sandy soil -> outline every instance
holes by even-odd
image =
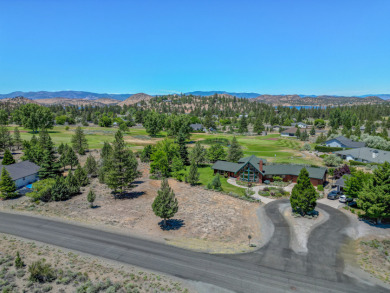
[[[10,236],[4,234],[0,234],[0,289],[4,292],[75,292],[81,288],[86,289],[80,292],[193,292],[197,292],[191,285],[176,278],[154,273],[146,270],[82,254],[78,254],[61,248]],[[55,273],[56,277],[54,281],[43,283],[33,282],[29,280],[30,274],[28,270],[30,265],[34,262],[43,259],[49,264]],[[17,250],[20,254],[21,258],[25,265],[23,268],[16,268],[14,262]]]
[[[253,238],[252,243],[260,244],[260,222],[256,213],[259,207],[259,203],[251,203],[199,187],[192,187],[187,184],[173,180],[169,180],[169,184],[173,188],[179,203],[179,211],[171,222],[170,230],[163,230],[160,226],[161,219],[155,216],[151,207],[153,201],[161,184],[159,180],[149,180],[149,164],[139,164],[143,175],[135,183],[135,187],[124,199],[115,199],[106,185],[100,184],[96,178],[91,180],[91,184],[82,189],[82,193],[65,202],[32,203],[29,197],[22,197],[14,200],[0,201],[0,209],[31,213],[94,225],[101,228],[116,229],[120,232],[134,235],[194,250],[215,253],[235,253],[249,250],[247,239],[249,233]],[[96,194],[95,208],[90,208],[86,198],[90,187]],[[98,152],[92,152],[95,156]],[[85,160],[85,155],[81,161]]]
[[[303,254],[308,252],[307,243],[310,233],[314,228],[323,223],[329,219],[329,214],[322,210],[318,208],[316,209],[319,213],[318,217],[315,218],[297,217],[293,215],[290,204],[286,203],[280,205],[279,209],[281,213],[290,225],[291,232],[291,236],[290,245],[291,249],[298,254]]]

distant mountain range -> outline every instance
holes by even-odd
[[[102,98],[107,98],[114,99],[122,101],[125,100],[133,94],[117,94],[97,93],[81,91],[74,91],[68,90],[70,91],[59,91],[51,92],[47,91],[29,92],[16,91],[8,94],[0,94],[0,99],[7,98],[11,98],[21,96],[34,100],[39,99],[64,98],[73,99],[83,99],[94,100]]]
[[[53,91],[55,92],[46,91],[28,92],[18,91],[12,92],[8,94],[0,94],[0,99],[17,97],[20,96],[34,100],[43,99],[61,98],[72,99],[78,99],[95,100],[105,98],[118,100],[122,102],[134,94],[119,94],[97,93],[82,91],[70,91]],[[228,95],[235,96],[241,98],[250,98],[248,99],[257,98],[262,96],[273,97],[271,96],[280,97],[298,96],[302,98],[315,98],[319,97],[324,98],[324,97],[343,98],[342,96],[332,95],[323,95],[319,96],[315,95],[266,95],[258,93],[243,93],[220,91],[195,91],[184,93],[187,95],[191,94],[197,96],[210,96],[216,93],[222,95]],[[390,100],[390,94],[371,94],[369,95],[354,96],[354,98],[378,97],[384,100]]]

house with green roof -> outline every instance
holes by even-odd
[[[321,185],[326,181],[327,168],[319,167],[309,167],[301,165],[287,164],[270,164],[264,159],[253,156],[242,158],[236,163],[224,161],[216,161],[212,167],[214,174],[218,173],[225,176],[233,177],[246,182],[262,183],[266,180],[273,181],[275,176],[281,177],[284,182],[290,182],[288,181],[296,182],[301,169],[306,168],[309,174],[309,178],[314,186]]]

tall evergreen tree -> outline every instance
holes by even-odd
[[[107,184],[115,193],[119,192],[121,196],[126,188],[130,187],[132,182],[138,177],[138,170],[137,172],[138,163],[132,151],[128,149],[123,139],[122,133],[119,129],[115,135],[115,140],[113,144],[113,151],[111,157],[110,167],[109,171],[107,175]]]
[[[238,162],[239,159],[243,157],[243,153],[242,149],[235,136],[234,136],[228,149],[227,161],[232,162]]]
[[[259,117],[257,117],[254,124],[253,131],[258,134],[261,134],[265,129],[264,125],[262,123],[262,119]]]
[[[83,155],[86,153],[84,152],[88,150],[88,143],[86,138],[84,132],[80,126],[78,126],[75,131],[75,133],[72,137],[71,140],[73,149],[78,153],[81,155]]]
[[[4,155],[2,162],[2,165],[7,165],[14,164],[15,162],[15,161],[12,155],[10,150],[8,149],[6,149]]]
[[[66,165],[70,165],[71,166],[71,170],[73,170],[73,167],[78,165],[79,163],[78,157],[77,156],[73,149],[69,147],[64,155],[65,155],[64,159],[66,163]]]
[[[39,174],[40,179],[50,178],[54,178],[58,176],[60,173],[60,168],[61,166],[57,159],[55,154],[54,145],[49,135],[46,137],[44,137],[44,139],[40,139],[40,143],[43,147],[43,155],[42,160],[38,163],[40,167]],[[44,132],[43,130],[41,133]],[[39,138],[43,138],[43,136],[42,137]]]
[[[87,174],[87,173],[84,168],[82,168],[80,164],[78,164],[76,169],[74,175],[77,180],[80,187],[82,186],[86,186],[89,182],[89,180]]]
[[[70,170],[65,180],[65,182],[68,188],[70,193],[71,193],[71,196],[78,194],[80,191],[80,186],[78,178],[74,175],[72,171]]]
[[[248,128],[247,117],[246,119],[245,115],[244,113],[240,121],[239,129],[239,133],[244,133],[248,132]]]
[[[87,158],[86,162],[84,167],[88,175],[92,177],[96,177],[98,173],[98,166],[96,161],[94,157],[90,154]]]
[[[163,225],[166,226],[166,220],[171,218],[177,213],[178,209],[178,202],[173,191],[170,187],[166,178],[162,182],[160,189],[157,192],[158,194],[153,203],[152,208],[156,216],[157,216],[163,219]]]
[[[186,182],[190,183],[191,185],[195,185],[198,183],[200,175],[198,171],[198,168],[196,162],[193,160],[192,159],[188,175],[186,178]]]
[[[182,161],[185,165],[188,165],[189,163],[189,157],[187,148],[186,143],[186,135],[182,132],[180,131],[177,137],[177,143],[179,146],[179,154]]]
[[[18,151],[22,145],[23,142],[22,141],[19,129],[17,128],[19,127],[15,127],[14,130],[13,141],[14,145],[17,149]]]
[[[291,206],[294,211],[304,215],[311,211],[313,211],[316,206],[317,195],[314,187],[310,181],[309,174],[305,167],[300,172],[297,180],[297,184],[293,187],[290,199]]]
[[[383,165],[379,166],[373,171],[373,175],[372,180],[365,184],[364,185],[363,189],[359,192],[357,202],[358,206],[366,213],[366,216],[376,219],[378,224],[380,224],[383,218],[387,218],[390,217],[390,163],[386,161]]]
[[[13,198],[17,196],[15,183],[12,179],[9,173],[4,166],[2,169],[0,180],[0,197],[3,199],[8,199]]]
[[[13,143],[12,137],[10,133],[7,128],[3,125],[1,125],[0,128],[0,151],[4,151],[7,149],[12,147]]]
[[[190,153],[190,160],[195,162],[198,166],[201,164],[205,163],[207,155],[207,152],[205,148],[201,145],[200,141],[197,141]]]

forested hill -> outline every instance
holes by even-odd
[[[37,99],[50,99],[54,98],[77,99],[85,99],[94,100],[102,98],[106,98],[115,99],[120,101],[125,100],[133,94],[117,94],[97,93],[81,91],[55,91],[53,92],[47,91],[27,92],[17,91],[7,94],[0,94],[0,99],[9,98],[20,97],[20,96],[34,100]]]

